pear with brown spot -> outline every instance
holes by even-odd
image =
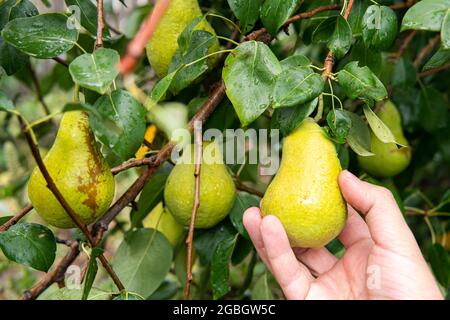
[[[80,111],[72,111],[64,114],[53,146],[44,159],[46,167],[60,192],[82,222],[86,224],[92,223],[104,214],[111,204],[115,189],[114,178],[108,165],[98,149],[94,136],[89,126],[88,114]],[[55,227],[64,228],[72,228],[76,226],[54,195],[48,188],[45,180],[40,170],[36,167],[33,171],[28,184],[28,194],[31,202],[38,213],[44,220]]]

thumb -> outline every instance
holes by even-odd
[[[362,181],[348,171],[344,170],[339,177],[339,183],[342,194],[348,204],[364,216],[374,242],[385,248],[389,248],[396,251],[401,250],[410,249],[412,244],[416,248],[417,243],[404,218],[392,194],[388,189]]]

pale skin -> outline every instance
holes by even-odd
[[[338,259],[325,248],[311,249],[291,248],[285,231],[280,221],[274,216],[261,217],[260,208],[249,208],[244,215],[244,224],[261,258],[277,280],[287,299],[301,300],[306,299],[444,299],[412,233],[404,219],[391,193],[387,189],[361,181],[348,171],[343,171],[339,177],[339,185],[344,198],[348,204],[348,219],[346,225],[339,238],[346,249],[344,256]]]

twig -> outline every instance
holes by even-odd
[[[28,213],[33,209],[33,206],[30,204],[28,204],[19,212],[13,217],[5,223],[4,224],[0,226],[0,232],[2,232],[6,231],[11,227],[14,225]]]
[[[393,10],[400,10],[408,8],[412,6],[417,2],[413,0],[407,0],[406,2],[390,5],[390,8]]]
[[[326,80],[330,78],[332,74],[332,71],[334,63],[334,59],[333,52],[329,51],[324,62],[324,70],[322,74],[322,77]],[[345,9],[344,16],[342,17],[347,20],[351,12],[351,10],[353,6],[354,0],[349,0]]]
[[[415,60],[414,63],[415,66],[418,67],[420,66],[421,62],[434,47],[439,43],[441,38],[440,33],[429,40],[428,44],[420,51]]]
[[[125,55],[121,60],[120,65],[120,71],[123,75],[127,75],[133,70],[141,56],[143,52],[146,45],[152,36],[165,12],[168,8],[170,4],[171,0],[159,0],[152,11],[145,20],[141,26],[140,30],[138,32],[131,42],[128,44]]]
[[[192,210],[188,236],[186,240],[187,248],[187,264],[186,281],[184,291],[184,299],[187,300],[189,299],[190,290],[190,286],[193,278],[192,273],[192,262],[193,240],[195,224],[196,217],[198,209],[200,205],[200,177],[201,173],[202,153],[202,129],[201,124],[196,123],[194,131],[195,139],[195,145],[196,151],[194,152],[195,164],[194,176],[195,180],[195,186],[194,201]]]
[[[28,68],[34,85],[36,92],[38,98],[43,108],[46,115],[50,115],[50,111],[44,99],[40,85],[37,76],[32,67],[30,64],[28,64]]]
[[[240,180],[236,179],[235,180],[235,185],[238,190],[246,192],[257,196],[261,198],[264,196],[264,193],[260,191],[250,187],[241,182]]]
[[[39,282],[39,283],[23,293],[19,300],[32,300],[36,298],[52,284],[56,282],[60,282],[64,277],[64,275],[68,267],[74,262],[77,257],[79,253],[78,243],[75,240],[70,246],[70,250],[61,260],[58,264],[53,271],[47,273]]]
[[[144,166],[151,166],[160,165],[155,161],[157,161],[157,157],[155,156],[151,156],[153,157],[139,159],[137,160],[133,160],[125,162],[111,169],[112,175],[116,175],[121,172],[125,171],[132,168]]]
[[[410,43],[416,35],[417,34],[417,30],[412,30],[404,39],[400,46],[398,51],[395,53],[394,58],[395,60],[399,60],[401,58],[408,47]]]
[[[66,67],[67,69],[69,65],[69,63],[61,58],[57,57],[54,57],[53,60],[62,65]]]
[[[447,64],[436,68],[435,68],[422,72],[419,75],[419,77],[425,77],[438,73],[442,71],[444,71],[450,68],[450,63]]]
[[[30,148],[32,154],[36,162],[38,167],[44,178],[47,184],[47,186],[72,220],[83,233],[88,241],[92,247],[95,247],[94,239],[90,233],[86,225],[81,221],[72,208],[65,199],[59,190],[49,173],[41,157],[39,149],[26,125],[21,117],[18,117],[21,127]],[[118,288],[121,291],[125,289],[123,285],[113,270],[104,256],[100,254],[99,259],[106,270],[107,271]]]
[[[96,48],[100,48],[103,47],[103,33],[104,25],[103,6],[103,0],[97,0],[97,32],[95,46]]]

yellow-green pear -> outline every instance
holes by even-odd
[[[89,126],[88,114],[80,111],[65,112],[61,122],[60,127],[53,146],[44,158],[44,162],[49,173],[62,195],[83,223],[90,224],[105,213],[113,199],[115,187],[114,178],[107,163],[99,151],[93,134]],[[47,188],[47,184],[40,170],[36,167],[32,173],[28,185],[28,195],[31,202],[38,213],[45,221],[54,226],[61,228],[71,228],[76,226],[70,217],[65,211],[51,191]]]
[[[395,143],[384,143],[378,139],[371,130],[371,152],[376,155],[366,157],[358,156],[358,162],[363,170],[374,177],[385,178],[394,176],[402,172],[409,164],[411,160],[411,150],[408,142],[404,136],[402,129],[401,117],[396,107],[392,102],[388,100],[379,105],[379,109],[377,112],[378,117],[384,122],[394,135],[396,142],[404,146],[399,148]]]
[[[200,205],[197,211],[195,225],[196,228],[206,229],[214,226],[226,217],[234,203],[236,192],[234,182],[227,169],[224,163],[220,149],[215,142],[209,143],[203,142],[203,153],[201,165],[200,184]],[[165,203],[167,207],[178,222],[185,226],[190,224],[195,195],[195,180],[194,173],[195,169],[194,152],[194,146],[189,146],[184,149],[183,155],[170,174],[167,180],[164,193]]]
[[[174,247],[178,245],[184,233],[184,227],[177,222],[167,208],[164,208],[161,201],[147,216],[143,221],[143,226],[146,228],[150,228],[155,229],[162,233],[169,241]]]
[[[313,119],[306,118],[300,126],[284,139],[281,164],[279,170],[267,190],[262,200],[261,207],[263,216],[272,215],[278,217],[285,229],[292,247],[315,248],[322,247],[338,236],[345,224],[347,215],[347,209],[346,204],[342,197],[338,184],[338,176],[342,169],[334,145],[326,136],[319,125],[315,123]]]
[[[167,74],[173,57],[179,47],[178,42],[178,38],[193,19],[203,16],[197,0],[171,0],[166,12],[160,21],[146,48],[148,60],[156,73],[159,77],[163,77]],[[216,36],[215,31],[207,21],[204,19],[193,29],[206,31]],[[219,47],[219,43],[217,39],[215,44],[211,47],[209,53],[218,51]],[[212,63],[216,60],[212,58],[208,61]]]

